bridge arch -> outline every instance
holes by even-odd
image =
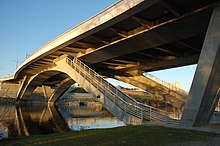
[[[75,83],[75,81],[69,77],[70,78],[67,78],[61,81],[58,87],[57,87],[49,98],[48,102],[51,103],[55,103],[58,99],[60,97],[69,89],[71,85]]]
[[[41,72],[33,76],[26,76],[23,80],[17,95],[17,100],[20,101],[24,101],[28,100],[28,99],[36,88],[39,86],[44,86],[44,85],[52,87],[53,85],[54,87],[55,89],[52,94],[48,98],[50,102],[55,102],[71,85],[75,83],[75,81],[70,78],[66,73],[56,70],[52,69],[48,69],[48,70]],[[57,85],[56,88],[54,85]]]

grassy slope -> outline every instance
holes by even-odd
[[[128,126],[124,127],[114,128],[108,129],[90,130],[78,132],[71,132],[46,135],[31,136],[26,138],[11,141],[7,140],[1,143],[0,145],[27,145],[31,146],[36,145],[46,145],[44,146],[53,145],[53,146],[60,145],[64,146],[69,145],[110,145],[133,145],[137,146],[142,145],[156,146],[170,144],[179,144],[183,142],[192,141],[204,141],[211,137],[220,136],[214,134],[195,131],[184,130],[180,129],[174,129],[162,127],[154,126]]]

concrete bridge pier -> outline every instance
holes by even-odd
[[[55,90],[50,97],[48,101],[48,103],[53,104],[57,101],[57,99],[63,95],[70,87],[72,85],[76,82],[70,78],[67,78],[63,80],[63,82],[62,80],[60,84]]]
[[[192,127],[193,126],[199,126],[208,124],[212,116],[220,96],[219,92],[220,88],[220,7],[215,7],[212,14],[207,31],[198,63],[198,64],[193,81],[189,95],[188,99],[186,102],[185,107],[182,118],[181,123],[182,126]]]
[[[35,75],[31,76],[25,76],[23,80],[19,85],[20,87],[17,94],[16,100],[19,101],[30,101],[31,98],[30,97],[33,93],[38,87],[41,87],[43,95],[46,102],[48,99],[48,95],[50,101],[51,99],[50,95],[52,91],[49,92],[50,88],[44,85],[44,82],[51,77],[56,75],[60,73],[56,71],[44,71],[46,72],[41,72]],[[56,99],[56,97],[51,98],[54,99]],[[59,90],[58,92],[55,92],[58,94]],[[63,88],[62,92],[64,90]],[[60,92],[59,95],[61,94]],[[61,89],[60,87],[59,89]]]

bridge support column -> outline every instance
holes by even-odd
[[[70,87],[72,85],[76,82],[70,78],[67,78],[63,80],[57,88],[58,89],[55,89],[51,96],[49,98],[48,103],[55,103],[59,97],[61,97]]]
[[[22,97],[25,91],[26,86],[27,86],[30,79],[30,77],[26,76],[25,76],[23,80],[19,83],[19,87],[20,86],[18,91],[16,100],[18,100],[19,101]]]
[[[48,95],[47,92],[46,87],[47,86],[43,85],[42,86],[43,93],[45,98],[48,99]]]
[[[195,75],[193,81],[192,85],[187,102],[186,101],[185,107],[182,118],[181,123],[182,126],[192,127],[193,126],[199,126],[208,124],[212,116],[218,100],[220,95],[218,93],[220,89],[219,87],[220,85],[220,7],[216,7],[213,11],[203,45]]]
[[[50,96],[52,95],[53,91],[53,90],[50,86],[42,85],[41,88],[42,86],[42,91],[46,100],[48,101]]]

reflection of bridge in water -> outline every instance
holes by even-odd
[[[108,128],[121,126],[125,125],[110,113],[106,110],[101,109],[99,104],[94,105],[92,104],[86,106],[72,105],[64,106],[66,105],[61,105],[56,108],[52,105],[48,106],[45,104],[28,104],[26,105],[22,105],[18,106],[14,105],[1,105],[0,110],[2,111],[6,111],[4,115],[0,114],[1,119],[0,120],[0,134],[4,133],[6,138],[13,139],[17,137],[20,137],[32,135],[47,134],[53,133],[62,132],[73,130],[73,131],[78,130],[90,129],[103,128]]]
[[[127,124],[140,124],[151,121],[164,124],[179,124],[179,121],[169,117],[170,113],[142,104],[134,100],[107,82],[103,77],[111,77],[131,84],[149,92],[154,95],[164,99],[169,103],[177,107],[184,109],[181,121],[181,126],[198,126],[208,124],[213,114],[219,98],[219,85],[220,81],[219,74],[219,52],[220,12],[218,0],[208,1],[199,1],[193,0],[189,1],[181,0],[175,1],[147,0],[122,0],[88,20],[77,26],[45,45],[30,56],[22,63],[16,71],[13,77],[1,80],[19,85],[16,99],[20,101],[28,101],[33,92],[38,86],[42,86],[45,93],[46,86],[54,88],[52,94],[45,94],[49,102],[54,103],[72,84],[76,82],[96,98],[112,113]],[[198,64],[193,83],[189,95],[174,88],[169,87],[148,77],[143,75],[143,72],[147,72],[176,67],[187,65],[196,64]]]
[[[28,105],[18,106],[12,105],[8,107],[4,106],[1,107],[1,111],[3,108],[7,108],[10,110],[7,110],[6,115],[1,115],[1,122],[4,126],[0,128],[3,129],[8,129],[6,130],[8,137],[8,138],[12,138],[16,137],[33,135],[38,134],[44,134],[49,133],[69,131],[69,127],[66,122],[54,106],[40,105]]]

